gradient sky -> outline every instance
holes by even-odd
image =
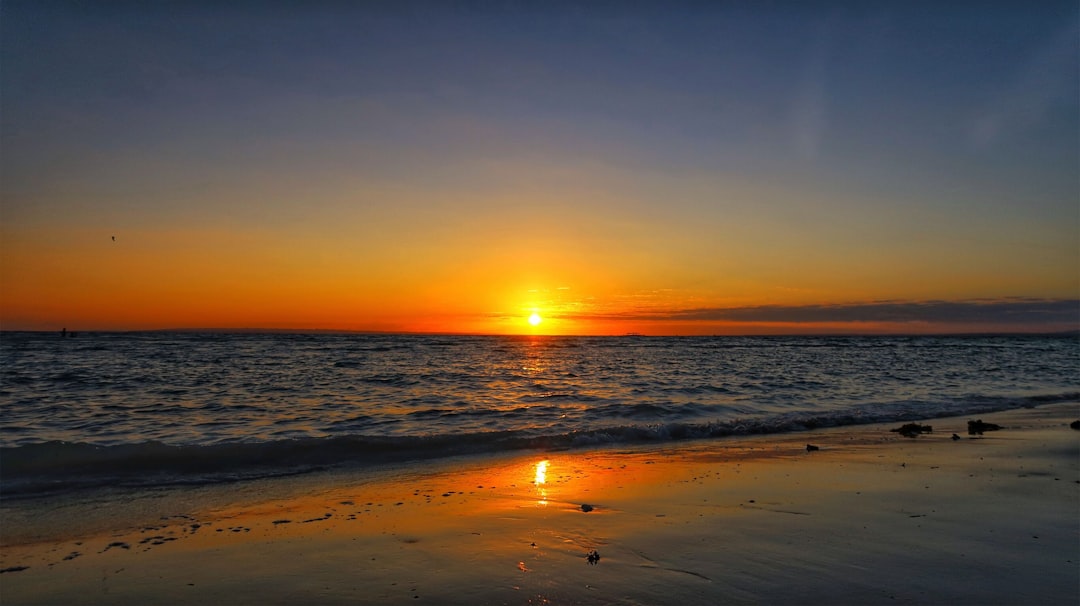
[[[0,195],[0,329],[60,330],[250,327],[502,333],[669,334],[1059,330],[1080,327],[1080,188],[1077,3],[1065,2],[744,2],[476,3],[432,2],[310,3],[110,3],[5,0],[0,6]],[[534,329],[525,320],[535,311],[545,319]]]

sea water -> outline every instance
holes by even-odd
[[[803,430],[812,428],[979,413],[1080,399],[1080,340],[1075,336],[839,337],[549,337],[300,334],[83,333],[74,338],[54,334],[6,332],[0,336],[0,488],[5,496],[105,485],[216,482],[344,465],[525,449],[562,449],[595,444],[624,444]]]

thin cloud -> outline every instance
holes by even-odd
[[[832,323],[860,322],[895,323],[1026,325],[1080,325],[1080,299],[1049,299],[1011,298],[994,300],[947,301],[879,301],[864,303],[821,305],[770,305],[716,308],[702,308],[656,312],[580,316],[574,319],[586,319],[715,322]]]

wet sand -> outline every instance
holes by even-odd
[[[519,453],[372,470],[339,471],[222,486],[115,493],[0,503],[0,600],[5,604],[262,604],[266,603],[491,604],[911,604],[1077,604],[1080,596],[1080,433],[1067,425],[1080,417],[1080,405],[1073,403],[980,416],[1005,429],[969,437],[966,417],[925,420],[935,431],[911,439],[890,431],[900,423],[648,447]],[[600,559],[591,564],[585,556],[595,549]]]

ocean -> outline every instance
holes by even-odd
[[[546,337],[319,334],[82,333],[71,339],[52,333],[4,332],[0,340],[0,491],[6,498],[114,486],[146,486],[212,483],[297,473],[343,465],[364,465],[526,449],[558,450],[591,445],[621,445],[797,431],[813,428],[976,414],[1080,399],[1080,340],[1075,336],[823,337]]]

